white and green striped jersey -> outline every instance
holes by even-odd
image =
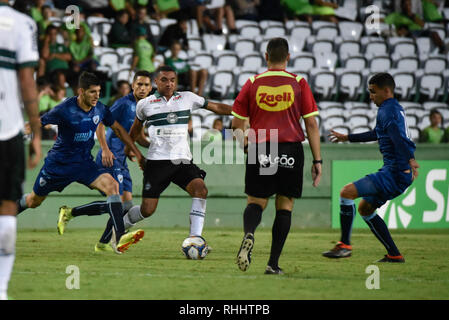
[[[0,3],[0,141],[8,140],[16,135],[23,130],[22,102],[18,80],[17,70],[24,67],[32,67],[37,66],[39,57],[38,53],[37,38],[37,28],[35,23],[30,17],[15,10],[4,3]]]
[[[140,121],[145,121],[145,125],[148,129],[150,144],[147,155],[147,159],[152,160],[191,160],[192,156],[189,143],[188,126],[188,121],[192,110],[207,107],[208,103],[206,99],[188,91],[176,92],[173,95],[168,101],[156,91],[153,95],[139,101],[136,108],[136,116]]]

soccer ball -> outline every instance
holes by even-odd
[[[190,236],[184,240],[182,244],[182,248],[181,248],[183,253],[187,259],[199,260],[205,258],[208,252],[208,247],[206,241],[203,237],[199,236]]]

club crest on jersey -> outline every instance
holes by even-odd
[[[117,176],[119,183],[123,183],[123,175],[120,174],[118,175]]]
[[[95,115],[92,119],[95,125],[97,125],[99,122],[99,115]]]
[[[167,122],[171,124],[174,124],[178,122],[178,116],[174,113],[169,113],[166,118]]]
[[[39,181],[39,185],[42,187],[46,185],[47,181],[46,183],[46,180],[41,177],[40,177]]]
[[[283,85],[278,87],[264,86],[259,86],[256,93],[256,100],[257,104],[260,108],[264,110],[273,112],[280,111],[287,109],[293,105],[295,97],[293,89],[291,85]]]

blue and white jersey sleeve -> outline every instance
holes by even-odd
[[[49,124],[57,125],[61,125],[63,120],[61,107],[58,105],[40,117],[42,126],[45,126]]]
[[[108,107],[104,105],[103,106],[104,110],[103,121],[102,119],[103,124],[107,126],[111,126],[114,124],[115,120],[115,119],[112,113]]]

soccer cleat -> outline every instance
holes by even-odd
[[[335,246],[335,247],[328,251],[322,253],[323,257],[334,258],[341,258],[350,257],[352,252],[352,246],[344,244],[343,242],[339,241]]]
[[[239,251],[237,257],[236,262],[238,266],[241,271],[245,271],[248,269],[251,262],[251,257],[252,251],[254,244],[254,237],[252,233],[247,233],[244,237]]]
[[[113,252],[115,251],[113,247],[109,244],[105,244],[105,243],[98,242],[95,246],[95,252]]]
[[[63,206],[59,208],[59,218],[57,224],[57,229],[59,234],[62,235],[64,232],[65,228],[67,224],[73,217],[71,213],[72,210],[73,209],[66,206]]]
[[[396,256],[391,256],[387,254],[381,259],[376,262],[382,262],[399,263],[405,263],[405,260],[402,255]]]
[[[268,265],[265,270],[264,274],[283,275],[284,274],[283,270],[279,267],[275,268],[272,268],[272,267]]]
[[[122,235],[116,247],[118,251],[122,253],[126,251],[133,244],[135,244],[141,240],[144,236],[144,230],[140,229],[137,230],[132,232],[129,232]]]

